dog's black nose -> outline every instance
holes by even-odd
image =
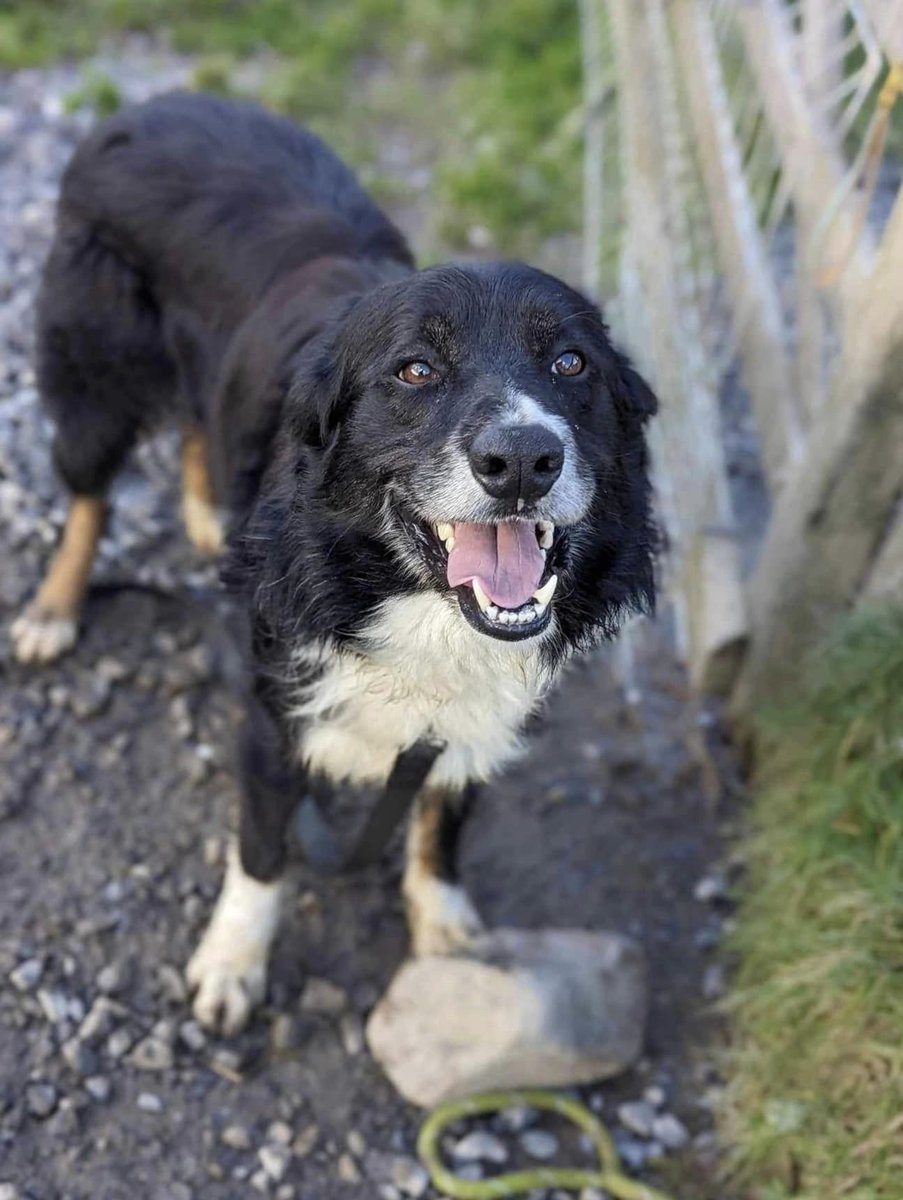
[[[476,479],[489,494],[497,499],[534,501],[545,495],[559,477],[564,463],[564,446],[554,431],[541,424],[523,425],[493,425],[479,432],[471,444],[468,452],[471,469]]]

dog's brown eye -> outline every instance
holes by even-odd
[[[398,378],[409,384],[418,385],[434,381],[438,378],[438,374],[431,365],[423,361],[413,361],[402,367],[398,372]]]
[[[585,361],[581,355],[573,351],[567,351],[557,357],[552,366],[553,373],[565,376],[575,376],[581,374],[585,368]]]

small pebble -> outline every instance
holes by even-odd
[[[241,1125],[234,1124],[225,1127],[220,1134],[220,1141],[226,1146],[232,1149],[245,1151],[251,1147],[251,1139],[247,1130]]]
[[[21,1194],[13,1182],[0,1182],[0,1200],[21,1200]]]
[[[123,1058],[132,1046],[135,1040],[132,1035],[126,1028],[119,1028],[110,1034],[106,1042],[105,1047],[107,1054],[112,1058],[117,1060]]]
[[[109,1101],[112,1091],[112,1087],[110,1081],[107,1077],[99,1075],[91,1076],[84,1080],[84,1089],[95,1102],[103,1104]]]
[[[30,1114],[40,1119],[47,1118],[55,1111],[58,1099],[56,1090],[52,1084],[44,1082],[34,1082],[27,1085],[25,1097],[27,1110]]]
[[[413,1198],[417,1200],[424,1195],[429,1185],[429,1175],[425,1167],[415,1159],[405,1156],[397,1156],[392,1163],[391,1174],[392,1185],[402,1194]]]
[[[103,967],[98,973],[95,981],[99,991],[107,995],[114,995],[121,990],[125,980],[125,974],[123,966],[118,963],[112,963]]]
[[[44,966],[43,961],[38,958],[31,958],[22,962],[10,972],[9,978],[13,986],[20,992],[30,992],[36,987],[42,977]]]
[[[360,1019],[355,1013],[347,1012],[342,1015],[340,1022],[340,1034],[345,1052],[350,1058],[360,1054],[364,1046],[364,1038],[363,1027]]]
[[[452,1157],[458,1162],[481,1161],[497,1164],[505,1164],[508,1160],[508,1151],[501,1139],[484,1130],[473,1130],[455,1143],[451,1150]]]
[[[286,1145],[263,1145],[257,1153],[262,1167],[271,1181],[275,1183],[281,1182],[288,1168],[291,1155]]]
[[[652,1129],[653,1136],[668,1150],[679,1150],[685,1147],[690,1141],[689,1132],[680,1120],[672,1114],[661,1114],[656,1117]]]
[[[641,1137],[647,1138],[651,1136],[656,1113],[652,1105],[645,1101],[635,1101],[620,1104],[617,1111],[619,1121],[627,1130]]]
[[[174,1059],[172,1048],[163,1040],[155,1036],[146,1037],[136,1045],[129,1056],[129,1063],[140,1070],[153,1071],[169,1070],[173,1065]]]
[[[50,1022],[55,1024],[66,1020],[69,1014],[69,1005],[68,998],[61,991],[54,989],[42,988],[37,991],[37,998],[46,1019]]]
[[[319,1127],[315,1124],[310,1124],[300,1131],[295,1138],[291,1146],[292,1152],[297,1158],[306,1158],[312,1151],[319,1137]]]
[[[302,1011],[327,1015],[337,1016],[348,1007],[348,997],[344,990],[327,979],[313,977],[308,980],[301,997],[300,1004]]]
[[[292,1138],[292,1130],[290,1125],[283,1121],[274,1121],[268,1127],[266,1131],[266,1140],[272,1143],[284,1146],[290,1145]]]
[[[116,1006],[106,997],[100,997],[95,1000],[80,1026],[78,1035],[83,1041],[91,1043],[102,1039],[110,1034],[117,1016]]]
[[[366,1153],[367,1145],[363,1136],[357,1129],[353,1129],[347,1134],[346,1143],[348,1149],[355,1157],[360,1158]]]
[[[706,903],[712,903],[727,898],[727,887],[725,877],[719,872],[712,872],[699,880],[694,888],[694,896],[696,900]]]
[[[206,1035],[198,1022],[192,1019],[183,1022],[179,1027],[179,1039],[188,1049],[196,1053],[202,1050],[206,1044]]]
[[[519,1134],[536,1122],[538,1118],[538,1111],[528,1106],[517,1106],[504,1109],[498,1113],[496,1120],[499,1128],[507,1133]]]
[[[161,991],[166,998],[174,1004],[183,1005],[187,999],[187,990],[182,972],[171,964],[164,963],[158,968],[157,976]]]
[[[662,1108],[666,1100],[666,1094],[663,1088],[657,1084],[644,1089],[643,1099],[654,1108],[658,1109]]]
[[[547,1161],[555,1157],[558,1151],[558,1140],[555,1135],[545,1130],[537,1129],[524,1131],[520,1136],[520,1143],[524,1151],[531,1157],[543,1161]]]
[[[142,1092],[138,1095],[136,1103],[139,1110],[146,1113],[158,1114],[163,1111],[163,1103],[159,1096],[153,1093],[147,1092]]]
[[[347,1153],[343,1153],[339,1158],[337,1164],[337,1172],[339,1179],[346,1183],[353,1184],[361,1182],[361,1174],[354,1160],[351,1155]]]
[[[61,1048],[62,1057],[70,1068],[77,1074],[83,1076],[95,1075],[99,1066],[96,1052],[84,1041],[79,1036],[66,1041]]]

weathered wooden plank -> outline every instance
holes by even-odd
[[[803,423],[796,396],[790,360],[785,343],[785,325],[777,289],[766,256],[751,196],[744,175],[710,18],[704,0],[678,0],[673,6],[675,39],[682,67],[696,147],[708,198],[713,231],[728,284],[744,379],[752,398],[766,474],[772,487],[779,486],[785,470],[799,458],[804,444]]]
[[[857,198],[842,193],[846,168],[841,151],[824,113],[809,102],[800,69],[789,8],[780,0],[748,0],[736,6],[735,17],[743,36],[746,53],[774,136],[780,146],[783,167],[795,205],[800,240],[799,253],[806,256],[807,267],[817,274],[822,286],[844,320],[857,306],[873,260],[874,240],[862,221]]]
[[[795,676],[801,655],[843,610],[854,602],[868,575],[903,489],[903,270],[903,192],[898,197],[860,307],[850,315],[849,332],[822,418],[811,432],[805,460],[778,497],[760,557],[748,591],[752,628],[752,643],[741,694],[742,701],[775,692]]]
[[[728,684],[727,672],[709,670],[716,659],[723,668],[729,659],[721,652],[743,638],[743,604],[735,542],[728,534],[732,521],[712,374],[705,363],[700,313],[686,289],[688,244],[679,234],[686,215],[681,209],[681,133],[674,86],[674,69],[662,0],[608,0],[620,77],[621,134],[626,208],[630,215],[624,260],[633,278],[625,293],[631,349],[652,378],[662,398],[662,408],[651,435],[658,490],[666,502],[672,578],[679,626],[693,682]],[[653,63],[652,72],[637,72],[636,63]],[[717,556],[721,567],[716,571],[707,567]]]

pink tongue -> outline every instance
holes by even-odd
[[[539,548],[533,523],[517,521],[495,525],[460,523],[454,525],[455,544],[448,557],[447,576],[452,588],[478,579],[484,591],[495,604],[507,608],[516,608],[530,599],[538,587],[546,561]]]

